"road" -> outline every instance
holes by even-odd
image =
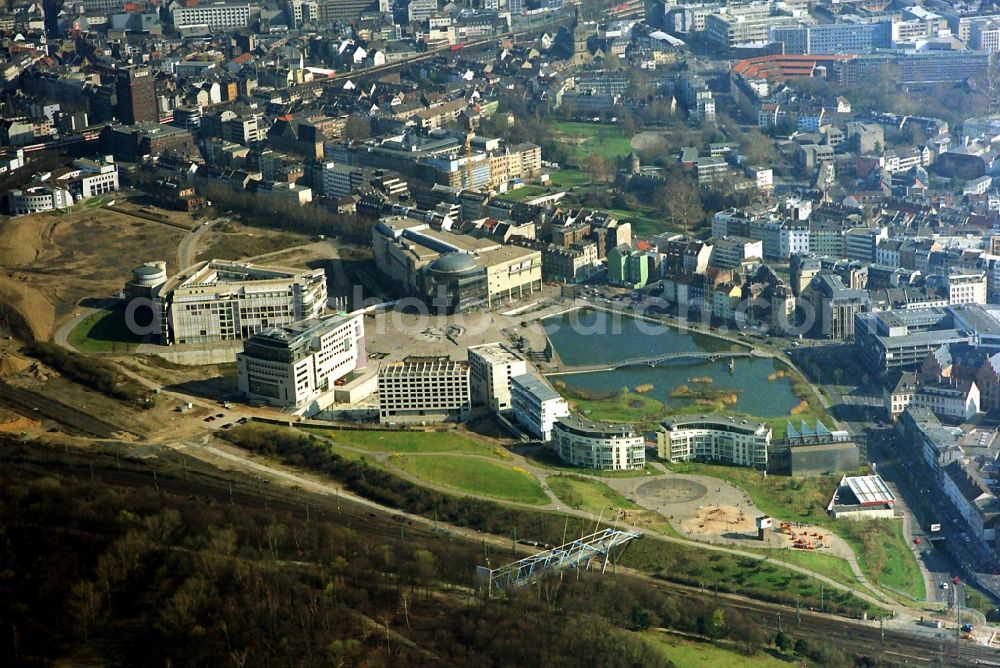
[[[957,575],[986,590],[1000,601],[1000,577],[992,572],[996,569],[996,559],[987,547],[973,539],[965,521],[944,494],[934,493],[939,487],[924,466],[919,454],[908,450],[905,445],[897,441],[893,428],[874,426],[885,419],[880,388],[846,387],[827,383],[824,387],[836,405],[842,406],[841,422],[864,443],[867,459],[886,482],[896,497],[896,506],[904,518],[904,534],[920,565],[924,576],[928,600],[951,606],[956,602],[952,578]],[[941,531],[931,536],[928,529],[931,523],[943,525]],[[960,604],[964,605],[964,588],[960,587],[957,594]],[[917,538],[922,539],[919,547],[913,542]]]
[[[192,232],[183,238],[177,248],[177,253],[178,271],[182,271],[195,263],[199,249],[199,244],[204,234],[210,230],[216,223],[229,220],[228,218],[222,217],[208,221],[191,231]]]

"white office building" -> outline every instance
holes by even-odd
[[[333,390],[338,381],[366,364],[363,315],[359,313],[303,321],[279,327],[272,327],[257,333],[244,342],[244,351],[236,356],[238,389],[246,397],[278,406],[301,408],[307,407],[311,413],[321,410],[333,402]]]
[[[540,378],[528,373],[511,377],[511,400],[514,418],[519,425],[532,435],[546,442],[551,441],[553,428],[557,420],[570,415],[570,411],[567,401],[557,393]]]
[[[382,364],[378,371],[378,393],[380,422],[389,424],[458,421],[464,421],[471,411],[470,366],[467,361],[454,361],[446,357],[408,357],[403,361]]]
[[[712,416],[690,416],[667,419],[662,422],[657,433],[658,455],[669,462],[696,461],[713,461],[764,469],[767,464],[767,449],[773,432],[766,424],[732,417]]]
[[[304,271],[217,260],[199,263],[159,286],[157,297],[163,314],[163,343],[206,343],[233,340],[244,340],[265,329],[284,326],[298,321],[316,318],[323,314],[327,299],[326,275],[323,269]]]
[[[985,271],[966,271],[956,268],[950,268],[946,274],[941,277],[941,282],[947,293],[949,305],[972,304],[987,304],[987,277]]]
[[[40,185],[24,189],[15,189],[8,192],[8,206],[12,215],[26,215],[41,212],[68,208],[73,205],[74,197],[66,187],[52,187],[45,185]]]
[[[630,425],[598,423],[576,415],[568,415],[557,420],[553,426],[551,446],[557,455],[568,464],[585,468],[601,470],[631,470],[644,468],[645,462],[645,445],[643,436]]]
[[[210,2],[191,6],[175,6],[171,12],[173,24],[177,27],[196,25],[205,25],[214,30],[247,28],[249,24],[251,15],[251,5],[242,3]]]
[[[497,342],[468,348],[468,357],[470,369],[472,400],[475,405],[484,405],[496,412],[505,412],[511,410],[511,378],[527,373],[527,364],[522,356],[505,344]]]

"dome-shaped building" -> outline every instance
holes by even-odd
[[[473,254],[459,252],[450,252],[441,256],[428,265],[423,271],[423,289],[429,304],[436,309],[451,312],[465,310],[487,300],[486,272]]]

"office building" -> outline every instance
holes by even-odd
[[[872,22],[840,23],[809,26],[779,26],[770,28],[770,39],[784,44],[784,53],[792,55],[821,55],[865,53],[880,49],[892,48],[892,20],[881,19]]]
[[[645,465],[645,446],[643,436],[630,425],[598,423],[576,415],[569,415],[558,419],[553,426],[551,446],[560,459],[571,465],[595,470],[627,470],[642,469]]]
[[[496,412],[506,412],[512,409],[511,390],[511,381],[513,377],[527,373],[527,363],[519,353],[504,344],[496,342],[468,348],[468,356],[470,367],[471,390],[473,403],[477,405],[484,405]]]
[[[311,413],[325,408],[331,403],[333,390],[339,380],[366,364],[363,314],[352,314],[305,320],[277,327],[268,327],[245,340],[243,352],[236,355],[238,388],[241,394],[251,399],[265,401],[272,405],[297,408],[308,407]]]
[[[157,123],[159,120],[155,82],[152,71],[147,67],[133,66],[120,70],[116,73],[115,84],[117,103],[117,116],[124,123],[130,125],[140,122],[148,122]]]
[[[166,281],[158,290],[156,296],[163,314],[162,341],[167,344],[206,343],[247,339],[261,330],[288,325],[298,321],[316,318],[324,312],[327,299],[326,275],[323,269],[301,271],[218,260],[212,260],[199,263]]]
[[[403,294],[421,299],[438,310],[456,312],[491,306],[529,296],[542,287],[542,263],[540,251],[519,246],[503,245],[489,239],[466,236],[432,228],[428,223],[404,216],[392,216],[380,220],[372,230],[373,249],[376,265],[381,273],[394,283]]]
[[[567,401],[557,393],[542,379],[534,375],[526,374],[515,376],[511,379],[511,402],[515,421],[531,435],[546,442],[552,440],[552,429],[557,420],[570,415],[570,411]]]
[[[171,10],[172,20],[176,28],[195,25],[203,25],[212,30],[231,30],[249,27],[252,7],[248,3],[230,3],[223,1],[198,3],[192,6],[178,5]]]
[[[8,209],[12,215],[25,215],[47,211],[65,209],[73,205],[74,198],[67,188],[44,185],[39,185],[23,189],[12,189],[7,193]]]
[[[946,295],[949,305],[974,304],[986,305],[987,301],[987,277],[984,271],[967,271],[951,266],[944,275],[934,277],[933,283],[939,286]]]
[[[943,345],[955,343],[969,343],[974,337],[970,331],[958,328],[950,312],[944,308],[929,307],[903,310],[895,310],[872,313],[858,313],[855,317],[855,341],[860,357],[872,372],[881,373],[898,370],[919,368],[930,353]]]
[[[465,421],[471,409],[470,376],[470,364],[466,361],[455,361],[445,357],[408,357],[404,361],[381,364],[378,371],[378,397],[380,422],[389,424],[458,421]]]
[[[733,417],[713,416],[686,416],[664,420],[657,432],[658,456],[670,462],[696,461],[721,462],[760,469],[767,469],[767,452],[773,430],[765,424]]]
[[[867,310],[870,296],[866,290],[852,289],[845,286],[839,275],[819,272],[802,292],[803,299],[812,305],[816,324],[815,331],[823,337],[838,340],[845,340],[853,337],[855,330],[855,316]]]

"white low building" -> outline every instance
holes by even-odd
[[[303,321],[279,327],[268,328],[252,336],[244,342],[244,350],[236,356],[238,389],[246,397],[285,407],[305,408],[310,414],[323,409],[333,403],[336,383],[366,363],[363,315],[358,313]]]
[[[39,185],[23,189],[11,190],[8,194],[8,206],[12,215],[22,215],[69,208],[74,204],[74,197],[67,188],[58,186]]]
[[[546,442],[551,441],[553,426],[557,420],[571,414],[567,401],[557,393],[540,378],[530,373],[511,377],[511,399],[514,420],[532,435]]]
[[[497,342],[468,348],[468,356],[470,367],[471,387],[473,404],[484,405],[496,412],[503,412],[511,410],[511,378],[527,373],[527,363],[521,355],[507,345]]]
[[[704,415],[679,417],[663,420],[657,433],[658,453],[661,458],[669,462],[698,461],[719,462],[762,469],[767,467],[767,452],[773,430],[764,423],[731,417]]]
[[[576,415],[568,415],[557,420],[553,427],[551,445],[556,454],[565,462],[574,466],[599,470],[627,470],[642,469],[645,465],[645,445],[643,436],[630,425],[598,423]]]

